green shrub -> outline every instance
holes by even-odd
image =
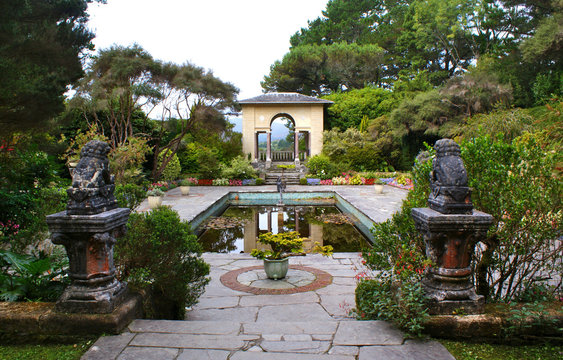
[[[264,179],[260,178],[256,178],[256,185],[264,185],[265,181]]]
[[[232,159],[229,166],[224,165],[220,165],[222,177],[229,179],[250,179],[256,177],[256,170],[252,166],[250,161],[243,156],[239,156]]]
[[[66,254],[62,253],[49,256],[43,253],[38,256],[30,255],[23,255],[8,251],[0,251],[0,301],[54,301],[58,299],[64,290],[66,286],[70,285],[70,280],[66,274],[65,268],[69,266]]]
[[[216,151],[205,148],[205,151],[200,152],[198,159],[198,163],[200,179],[210,179],[214,178],[218,176],[220,172],[220,165]]]
[[[161,177],[166,181],[171,181],[175,180],[179,178],[182,170],[177,154],[174,154],[162,172]],[[164,152],[161,152],[158,157],[159,168],[162,163],[164,155]],[[167,150],[167,157],[169,153],[170,155],[170,150]]]
[[[362,282],[356,292],[357,314],[359,319],[373,319],[390,320],[403,330],[414,335],[420,335],[423,329],[422,325],[427,315],[424,302],[423,292],[420,282],[423,270],[430,264],[425,255],[425,247],[422,237],[416,230],[411,215],[411,208],[425,206],[430,192],[429,181],[429,174],[432,167],[431,158],[427,156],[425,162],[417,162],[413,170],[413,175],[415,186],[403,203],[401,210],[393,215],[391,219],[384,222],[375,224],[371,230],[374,237],[373,247],[362,251],[362,255],[368,268],[375,271],[376,276],[373,280]],[[372,298],[373,294],[379,294]]]
[[[300,185],[307,185],[307,178],[300,178],[299,181]]]
[[[128,223],[128,232],[115,246],[115,256],[120,279],[128,282],[134,290],[146,289],[150,295],[144,306],[146,316],[150,318],[183,319],[185,315],[185,307],[194,305],[209,281],[206,277],[209,273],[209,267],[201,258],[201,247],[196,238],[192,233],[188,222],[180,220],[179,215],[171,209],[166,207],[158,207],[150,212],[141,214],[132,214]]]
[[[478,254],[476,268],[476,280],[478,292],[495,301],[509,301],[535,283],[536,278],[555,278],[561,273],[561,254],[563,250],[563,244],[552,241],[560,237],[563,223],[563,187],[561,175],[556,169],[561,164],[563,152],[560,145],[542,132],[532,133],[525,133],[510,142],[505,141],[501,135],[495,138],[487,136],[478,138],[462,143],[462,157],[465,163],[469,180],[469,186],[473,188],[472,199],[476,208],[492,215],[495,220],[486,237],[481,242],[482,251]],[[562,288],[560,284],[554,291]]]
[[[128,184],[120,185],[116,185],[114,194],[118,203],[118,206],[121,207],[129,208],[133,210],[137,208],[142,202],[146,198],[146,193],[145,189],[141,186],[134,184]]]
[[[309,173],[323,180],[330,179],[339,174],[336,165],[332,162],[328,156],[321,154],[312,157],[308,159],[306,165],[309,170]]]

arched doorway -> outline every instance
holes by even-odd
[[[322,138],[324,111],[325,107],[333,102],[295,93],[268,93],[249,99],[239,101],[242,107],[243,117],[243,151],[254,161],[264,161],[269,168],[272,161],[293,161],[297,164],[309,157],[320,153],[322,149]],[[279,150],[280,139],[271,136],[278,119],[285,122],[290,131],[285,137],[288,141],[284,143],[287,147]],[[272,144],[274,140],[276,142],[272,150]]]

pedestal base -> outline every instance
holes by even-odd
[[[70,313],[95,314],[93,313],[106,314],[111,313],[122,303],[126,296],[127,292],[127,285],[114,279],[111,284],[101,287],[96,287],[73,284],[66,289],[56,303],[55,309],[57,312]]]
[[[478,295],[478,298],[474,300],[451,300],[437,301],[434,299],[428,299],[427,301],[428,311],[429,315],[469,315],[480,314],[484,313],[484,306],[485,304],[484,297]]]

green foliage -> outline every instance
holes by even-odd
[[[504,141],[501,136],[494,138],[488,136],[480,137],[462,143],[462,154],[469,177],[469,185],[473,188],[472,199],[476,208],[492,215],[495,220],[486,238],[482,242],[483,248],[476,267],[477,285],[478,292],[494,300],[512,300],[515,295],[531,285],[537,276],[548,277],[562,272],[561,264],[559,260],[563,245],[552,242],[560,235],[563,216],[561,203],[563,187],[560,174],[553,172],[562,161],[560,144],[553,148],[545,146],[551,142],[544,137],[544,132],[526,133],[510,142]],[[535,258],[533,254],[543,254]]]
[[[510,303],[509,315],[506,320],[506,324],[503,324],[504,337],[511,338],[516,334],[520,334],[534,327],[547,328],[556,326],[557,320],[553,317],[551,317],[544,304],[536,301],[536,302],[520,305],[514,302]]]
[[[205,151],[201,152],[198,157],[199,177],[204,179],[208,179],[215,178],[220,172],[220,164],[217,155],[216,151],[208,149],[205,149]]]
[[[0,89],[0,124],[5,134],[19,128],[26,131],[34,127],[45,126],[46,122],[64,109],[64,94],[67,90],[67,86],[78,80],[83,73],[82,66],[83,52],[92,48],[93,33],[89,31],[86,23],[88,18],[87,5],[93,0],[82,0],[70,1],[66,0],[36,1],[5,0],[0,3],[0,22],[3,26],[0,30],[0,81],[3,85]]]
[[[220,167],[221,175],[228,179],[250,179],[256,177],[256,170],[252,166],[251,162],[241,155],[231,160],[229,166],[221,165]]]
[[[264,179],[260,178],[256,178],[256,185],[264,185],[265,181]]]
[[[201,258],[201,247],[195,235],[192,235],[189,223],[181,220],[176,212],[166,207],[158,207],[149,213],[139,214],[132,214],[128,223],[128,232],[115,246],[115,256],[120,279],[128,282],[133,289],[143,289],[149,292],[151,298],[145,305],[145,312],[149,318],[155,318],[184,319],[185,307],[194,305],[209,281],[206,277],[209,273],[209,266]]]
[[[329,91],[340,91],[348,89],[358,89],[370,84],[377,85],[383,80],[381,75],[384,52],[379,46],[371,44],[359,45],[355,43],[348,44],[343,42],[326,45],[302,45],[292,48],[284,57],[281,62],[277,61],[271,66],[269,75],[265,76],[261,86],[268,91],[286,91],[297,92],[312,95],[320,95],[325,94]]]
[[[552,98],[563,95],[563,71],[559,72],[547,73],[538,73],[533,84],[532,88],[532,92],[534,96],[535,101],[535,105],[541,105],[546,103]]]
[[[270,233],[260,234],[258,240],[259,243],[270,246],[271,250],[252,249],[251,255],[259,259],[280,260],[292,253],[299,253],[303,252],[303,244],[304,238],[300,238],[298,232],[292,231],[294,232],[285,232],[276,234]]]
[[[432,149],[429,154],[421,157],[413,169],[413,175],[415,186],[404,201],[400,212],[395,213],[390,220],[375,224],[371,230],[374,237],[373,248],[363,250],[362,255],[368,268],[375,271],[375,279],[361,281],[356,291],[357,316],[361,319],[379,319],[392,321],[400,328],[414,335],[420,335],[427,313],[422,288],[420,282],[423,271],[430,263],[426,258],[424,245],[422,237],[415,229],[411,214],[411,208],[425,206],[430,191],[429,184],[429,174],[432,167],[431,163]]]
[[[78,360],[92,345],[95,341],[95,339],[77,339],[74,343],[68,344],[63,344],[40,341],[37,343],[28,343],[20,344],[11,342],[9,343],[2,343],[0,347],[0,358],[8,360],[40,359],[45,360]]]
[[[300,186],[301,185],[307,185],[307,178],[303,178],[305,177],[299,179]]]
[[[311,157],[307,161],[306,165],[309,171],[309,173],[323,180],[330,179],[338,174],[338,170],[336,166],[330,159],[327,155],[320,154]]]
[[[355,128],[348,128],[345,132],[340,132],[337,128],[323,133],[323,154],[326,154],[332,162],[334,162],[339,169],[359,171],[378,170],[384,170],[389,166],[383,154],[384,148],[378,148],[377,143],[373,141],[370,133],[363,133]]]
[[[270,246],[271,250],[252,249],[251,255],[259,259],[279,260],[288,257],[290,253],[296,254],[304,252],[303,245],[304,238],[300,238],[299,232],[293,231],[291,232],[285,232],[276,234],[270,233],[260,234],[258,240],[259,243]],[[312,250],[314,252],[320,253],[324,256],[331,256],[333,249],[331,245],[323,246],[316,242]]]
[[[500,359],[509,360],[533,359],[538,360],[559,360],[561,357],[561,346],[555,343],[523,344],[516,346],[512,344],[497,344],[476,342],[445,340],[440,341],[453,356],[458,360],[473,360],[477,359],[484,360],[496,360]]]
[[[388,113],[392,110],[391,105],[389,100],[393,97],[393,93],[389,91],[373,87],[367,87],[359,89],[353,89],[346,92],[337,92],[323,97],[323,99],[330,100],[335,103],[327,109],[327,116],[325,119],[325,128],[329,130],[336,127],[343,129],[351,127],[359,127],[364,117],[370,119],[374,119]]]
[[[178,156],[174,154],[170,156],[171,152],[170,150],[165,150],[167,151],[161,153],[158,158],[159,162],[158,166],[160,167],[162,166],[162,162],[168,160],[168,163],[164,167],[161,173],[161,177],[166,181],[171,181],[175,180],[179,178],[182,170]]]
[[[137,208],[141,204],[145,197],[146,193],[145,189],[141,186],[134,184],[126,184],[122,185],[118,184],[116,186],[114,194],[117,201],[119,207],[129,208],[133,210]]]
[[[66,275],[65,267],[68,267],[68,262],[65,255],[59,256],[49,256],[42,254],[38,257],[31,255],[23,255],[8,251],[0,251],[0,300],[5,301],[54,301],[59,298],[66,286],[70,284],[70,280]]]
[[[17,233],[11,232],[9,236],[4,236],[4,230],[0,235],[0,243],[7,244],[15,251],[20,251],[29,245],[33,245],[37,241],[43,240],[47,230],[45,219],[46,215],[63,210],[66,204],[67,196],[63,183],[57,175],[60,168],[54,157],[48,156],[45,152],[37,150],[34,146],[27,147],[24,143],[14,145],[14,150],[6,151],[0,150],[0,223],[4,224],[11,223],[18,226]],[[25,137],[22,142],[28,141]]]
[[[146,192],[146,196],[151,196],[155,197],[162,196],[166,193],[164,191],[158,188],[153,188],[155,189],[151,189],[147,191]]]
[[[469,118],[466,124],[460,129],[463,138],[469,141],[473,138],[486,135],[492,137],[502,134],[505,141],[510,141],[520,135],[524,132],[533,130],[533,125],[536,120],[527,111],[517,108],[506,110],[496,110],[486,114],[478,114]]]

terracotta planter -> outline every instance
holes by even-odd
[[[376,194],[382,194],[383,192],[384,185],[380,184],[374,184],[374,189]]]
[[[187,196],[189,195],[190,187],[191,186],[180,186],[181,193],[183,196]]]
[[[155,208],[161,205],[162,203],[162,196],[148,196],[148,200],[149,208]]]
[[[264,269],[268,278],[276,280],[281,279],[285,277],[287,273],[289,268],[289,264],[288,262],[289,258],[285,258],[278,260],[272,260],[264,259]]]

